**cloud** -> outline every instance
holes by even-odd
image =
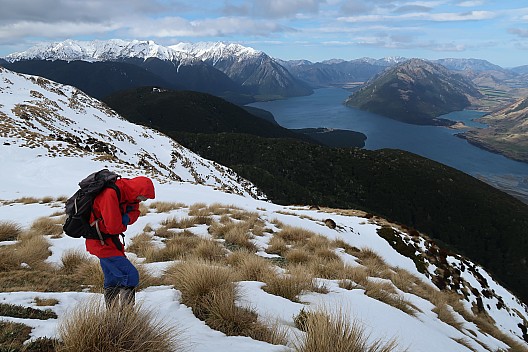
[[[394,21],[417,20],[423,21],[444,22],[467,21],[474,21],[492,19],[496,17],[495,12],[485,11],[469,11],[471,12],[459,13],[413,13],[398,15],[367,15],[359,16],[339,17],[338,20],[341,21],[353,23],[362,22],[372,22],[392,20]]]
[[[296,31],[292,28],[281,25],[273,21],[254,20],[247,18],[225,17],[190,21],[180,17],[166,17],[159,19],[148,19],[137,22],[126,30],[130,36],[141,38],[187,37],[201,37],[237,35],[262,36],[269,36],[273,33],[288,32]]]
[[[11,44],[26,37],[55,38],[68,38],[77,36],[98,34],[110,32],[119,28],[119,24],[109,22],[105,23],[100,23],[96,26],[90,22],[68,22],[64,21],[53,23],[21,21],[11,24],[0,25],[0,42],[3,44]]]
[[[457,4],[457,6],[464,7],[474,7],[479,6],[484,4],[484,1],[479,0],[476,0],[472,1],[463,1]]]
[[[315,13],[319,12],[319,4],[325,0],[269,0],[265,1],[259,0],[253,0],[253,15],[258,17],[281,18],[285,18],[294,16],[298,14]]]
[[[508,32],[512,34],[514,34],[520,37],[524,38],[528,38],[528,29],[512,28],[507,30],[509,31]]]
[[[420,5],[405,5],[407,6],[402,6],[394,10],[393,12],[398,14],[401,13],[405,13],[424,12],[429,12],[434,8]]]
[[[116,17],[121,18],[137,13],[148,14],[154,14],[167,10],[167,6],[157,1],[129,0],[114,0],[110,1],[102,0],[78,1],[63,0],[2,0],[2,9],[0,12],[0,24],[11,23],[17,23],[23,21],[48,23],[65,22],[84,22],[103,23]]]

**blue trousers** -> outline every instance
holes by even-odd
[[[139,283],[139,273],[132,263],[124,256],[114,256],[116,257],[100,258],[100,262],[104,275],[104,288],[115,287],[136,287]]]

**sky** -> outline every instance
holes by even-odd
[[[363,57],[381,58],[390,56],[417,57],[427,59],[449,58],[480,58],[505,67],[528,65],[528,3],[524,0],[428,0],[421,1],[369,0],[217,0],[210,1],[182,0],[0,0],[0,57],[16,51],[22,51],[39,42],[61,41],[67,39],[87,40],[98,39],[152,40],[161,45],[169,45],[181,42],[215,41],[236,42],[265,52],[272,57],[288,60],[295,59],[307,59],[313,62],[336,58],[348,60]]]

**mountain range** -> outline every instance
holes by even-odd
[[[143,274],[137,300],[166,326],[183,328],[181,340],[196,352],[295,351],[293,344],[306,336],[298,318],[323,306],[329,309],[329,322],[343,318],[348,323],[369,328],[365,333],[368,344],[395,339],[399,348],[414,352],[526,350],[528,307],[501,285],[487,270],[416,230],[358,210],[311,209],[307,206],[281,206],[264,200],[263,192],[233,170],[201,157],[156,130],[130,123],[103,104],[78,90],[40,77],[19,74],[0,68],[0,162],[7,171],[0,174],[0,221],[14,223],[26,235],[0,239],[0,313],[2,330],[11,334],[0,341],[0,348],[25,348],[53,339],[60,345],[60,325],[81,303],[91,300],[101,301],[101,274],[96,270],[81,275],[83,267],[70,266],[66,258],[84,251],[84,241],[63,236],[60,225],[65,196],[76,191],[78,181],[91,172],[106,167],[128,177],[139,175],[151,176],[156,186],[156,200],[147,202],[138,221],[127,230],[128,251]],[[221,314],[215,317],[226,323],[216,325],[192,304],[184,287],[169,274],[174,265],[187,265],[193,268],[233,270],[232,285],[236,290],[229,313],[244,308],[251,313],[250,326],[270,320],[287,331],[283,340],[261,341],[263,333],[240,337],[245,331],[223,332],[227,324],[238,323]],[[298,279],[307,275],[310,281],[291,297],[279,291],[276,284],[291,277]],[[358,150],[365,163],[389,170],[392,166]],[[36,247],[37,242],[46,245],[43,258],[24,257],[23,253]],[[509,209],[510,224],[498,217],[489,217],[500,226],[508,227],[517,220],[514,203]],[[185,253],[170,255],[169,248],[184,246],[185,237],[195,245]],[[246,256],[264,264],[266,275],[250,269]],[[48,312],[45,319],[33,319],[27,312]],[[247,241],[235,240],[233,236],[241,227]],[[30,331],[19,341],[10,338],[26,328]],[[205,251],[204,240],[216,249],[214,253]],[[53,225],[45,228],[36,226],[45,219]],[[281,154],[280,158],[290,158],[294,155]],[[201,275],[189,275],[188,281]],[[26,313],[16,316],[17,309]]]
[[[440,65],[418,59],[411,59],[389,68],[370,80],[346,100],[347,105],[356,107],[401,121],[416,124],[449,125],[454,123],[437,117],[451,112],[462,110],[471,105],[470,99],[475,100],[483,96],[469,79],[452,72]]]
[[[263,53],[240,46],[226,46],[221,44],[202,46],[199,52],[197,47],[182,44],[170,47],[161,46],[151,41],[128,41],[116,40],[87,42],[67,40],[63,42],[38,45],[24,52],[10,54],[5,59],[4,66],[18,72],[40,75],[67,84],[77,83],[77,87],[91,95],[100,98],[104,97],[113,86],[104,84],[107,80],[105,75],[106,71],[99,69],[101,63],[112,62],[130,88],[151,85],[154,78],[161,82],[160,86],[167,88],[195,90],[215,94],[239,103],[247,103],[256,99],[265,100],[312,94],[311,88],[294,77],[276,61]],[[86,86],[69,73],[76,68],[71,68],[78,61],[89,62],[93,65],[82,65],[84,75],[91,77],[91,81],[101,81],[100,86]],[[50,73],[48,61],[59,61]],[[142,76],[136,72],[138,67],[146,72]],[[133,64],[135,68],[120,64]],[[120,90],[114,88],[111,93]]]

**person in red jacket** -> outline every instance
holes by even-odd
[[[140,176],[131,179],[123,178],[116,180],[115,184],[118,188],[119,192],[111,188],[104,189],[94,200],[90,223],[95,225],[101,235],[101,239],[86,239],[86,248],[89,253],[98,257],[104,274],[104,296],[107,307],[110,307],[117,302],[134,304],[135,298],[135,289],[139,282],[139,273],[132,263],[127,258],[120,237],[126,230],[128,225],[135,223],[140,214],[139,202],[155,198],[155,192],[152,180],[147,177]]]

